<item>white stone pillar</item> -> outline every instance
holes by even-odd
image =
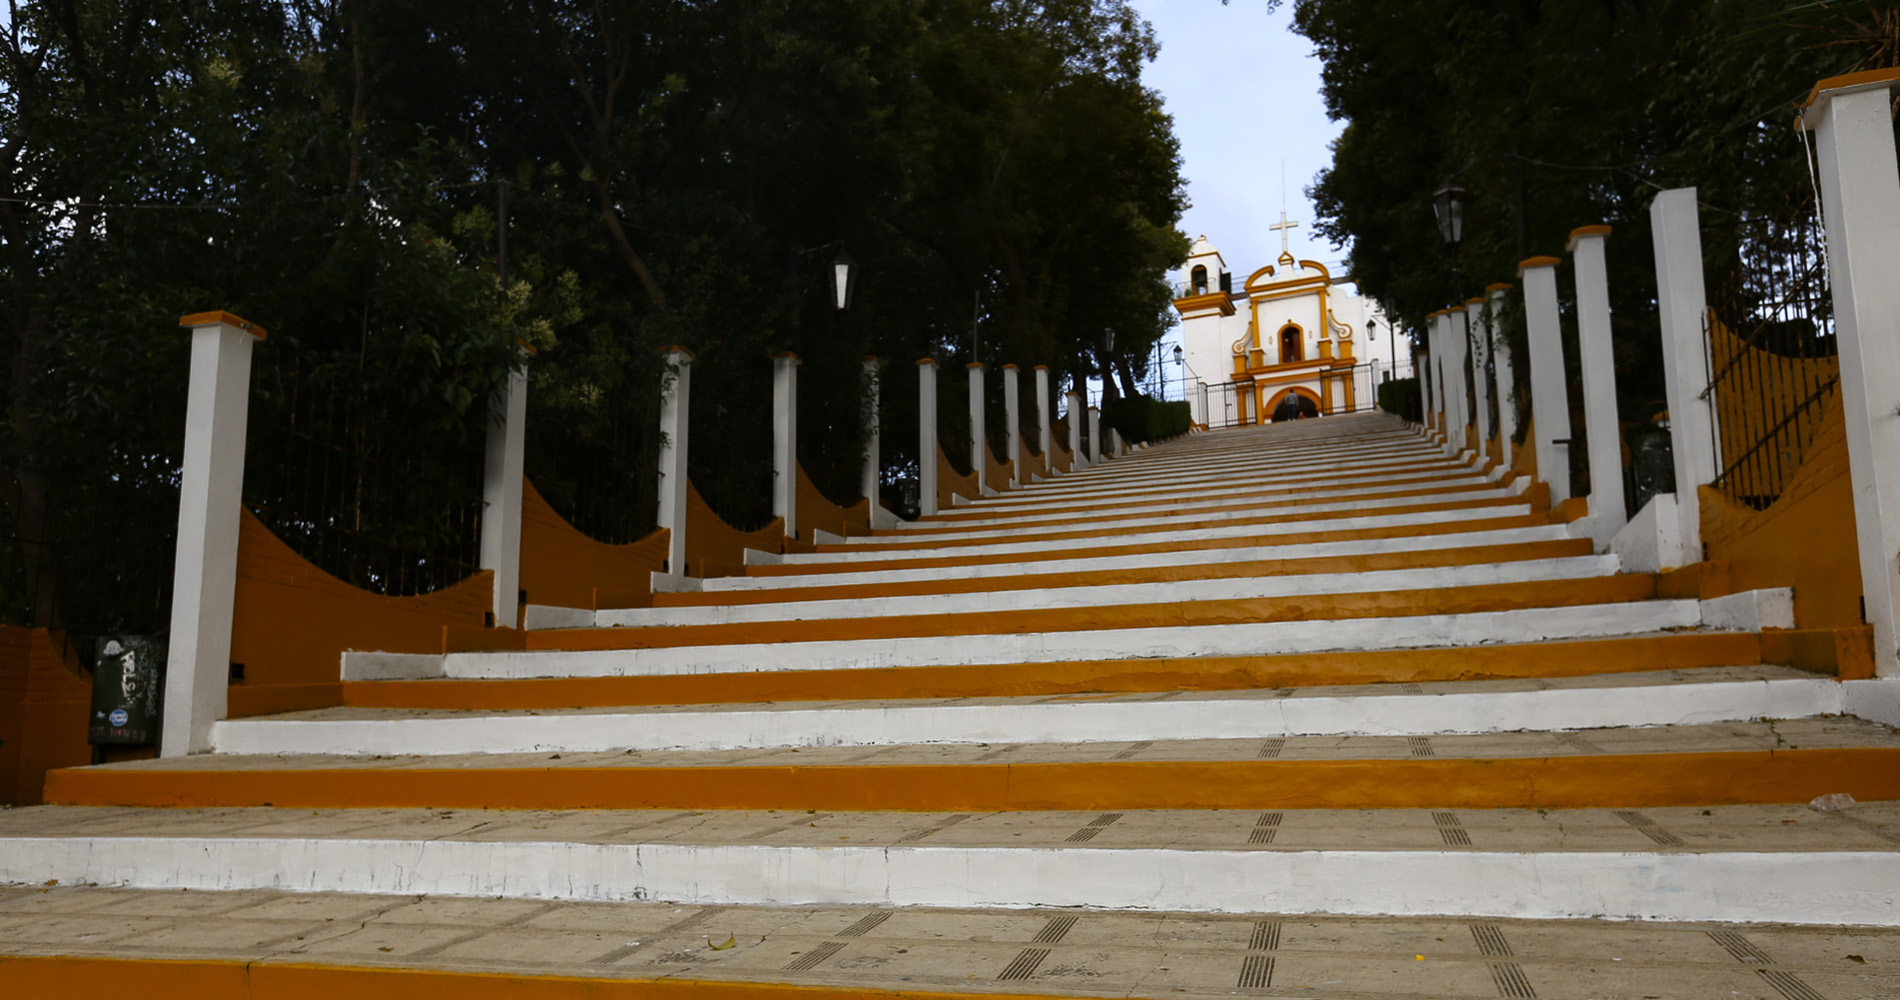
[[[1473,447],[1468,431],[1471,420],[1469,396],[1470,388],[1470,341],[1465,308],[1460,306],[1447,310],[1449,352],[1446,358],[1445,388],[1447,395],[1447,408],[1452,424],[1452,449],[1456,455]]]
[[[1010,465],[1010,478],[1006,486],[1013,489],[1020,486],[1022,480],[1023,458],[1019,392],[1019,370],[1015,364],[1006,364],[1003,369],[1003,379],[1008,452],[1006,458]]]
[[[866,442],[861,478],[861,494],[870,501],[871,511],[876,512],[880,506],[881,469],[880,460],[880,385],[878,360],[874,355],[863,358],[862,385]]]
[[[1576,285],[1580,365],[1585,407],[1586,430],[1591,484],[1589,504],[1590,534],[1602,548],[1627,522],[1621,444],[1604,245],[1611,228],[1605,225],[1585,226],[1573,231],[1566,250],[1572,254]]]
[[[1495,283],[1487,287],[1486,321],[1490,334],[1493,353],[1498,404],[1498,431],[1502,468],[1508,471],[1514,463],[1514,438],[1518,432],[1516,382],[1511,347],[1501,328],[1499,321],[1504,307],[1505,295],[1513,286],[1508,283]]]
[[[966,365],[968,377],[968,398],[970,425],[969,455],[979,498],[989,492],[987,480],[987,466],[986,409],[984,395],[984,377],[985,366],[980,362],[972,362]]]
[[[669,531],[668,557],[665,576],[680,578],[687,576],[686,527],[689,492],[688,448],[691,368],[695,355],[685,348],[676,345],[662,348],[665,368],[661,390],[660,423],[661,440],[658,451],[659,494],[657,525]]]
[[[1197,382],[1197,392],[1200,410],[1202,429],[1211,429],[1211,416],[1209,408],[1208,385],[1204,382]]]
[[[1432,414],[1435,418],[1435,429],[1442,444],[1450,447],[1452,418],[1446,387],[1447,360],[1450,354],[1450,323],[1448,311],[1438,310],[1429,315],[1429,370],[1431,384]]]
[[[1036,400],[1039,424],[1039,443],[1043,459],[1044,475],[1048,477],[1056,474],[1051,455],[1053,441],[1052,424],[1055,399],[1050,393],[1049,374],[1047,365],[1038,365],[1034,367]]]
[[[792,538],[797,538],[797,369],[801,362],[795,353],[785,352],[773,356],[773,514],[783,519],[783,535]]]
[[[266,331],[226,312],[208,312],[183,317],[179,324],[192,330],[186,421],[160,749],[161,756],[172,757],[209,750],[212,725],[226,716],[252,349]]]
[[[1813,130],[1828,243],[1828,263],[1839,347],[1841,381],[1866,617],[1874,631],[1876,674],[1884,678],[1900,677],[1900,495],[1900,375],[1900,281],[1895,280],[1895,262],[1900,260],[1900,173],[1890,115],[1889,90],[1900,84],[1900,71],[1884,70],[1828,79],[1818,84],[1799,121],[1802,127]]]
[[[917,460],[919,465],[919,511],[922,516],[935,515],[938,511],[938,453],[936,377],[938,366],[933,358],[925,358],[918,361],[919,385],[919,439]]]
[[[1713,482],[1719,471],[1715,412],[1706,394],[1711,381],[1705,324],[1706,294],[1695,187],[1664,191],[1651,202],[1650,211],[1657,277],[1663,356],[1682,551],[1673,563],[1665,552],[1664,565],[1683,565],[1701,559],[1699,487]]]
[[[1467,300],[1465,312],[1470,329],[1471,360],[1470,367],[1475,393],[1477,441],[1471,445],[1478,453],[1480,467],[1487,461],[1487,446],[1494,432],[1490,415],[1491,393],[1489,371],[1492,338],[1489,319],[1484,310],[1485,299],[1478,297]]]
[[[492,613],[494,626],[518,628],[521,603],[519,596],[522,506],[525,449],[526,357],[534,352],[523,344],[523,369],[512,370],[491,398],[485,446],[483,500],[479,553],[481,568],[493,572]]]
[[[1552,506],[1571,498],[1568,440],[1571,436],[1567,382],[1561,335],[1555,269],[1562,261],[1556,257],[1540,256],[1521,261],[1518,271],[1521,280],[1527,328],[1532,416],[1538,477],[1548,486]]]
[[[1080,471],[1090,464],[1087,456],[1083,453],[1082,446],[1083,424],[1086,418],[1081,406],[1081,394],[1072,391],[1067,394],[1068,447],[1072,457],[1071,471]]]
[[[1102,460],[1102,454],[1099,409],[1092,405],[1087,408],[1089,458],[1091,464],[1099,464]]]

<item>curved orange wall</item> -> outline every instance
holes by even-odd
[[[84,765],[90,762],[91,750],[87,740],[87,716],[90,704],[90,688],[62,632],[0,624],[0,804],[39,805],[47,770]]]
[[[366,592],[317,568],[281,541],[246,508],[240,517],[231,660],[245,665],[246,681],[229,686],[230,718],[341,705],[340,653],[346,649],[411,653],[442,653],[444,626],[481,627],[491,606],[492,574],[485,570],[441,591],[414,597],[389,597]]]
[[[814,528],[845,537],[856,537],[870,535],[870,501],[863,498],[848,506],[838,505],[825,496],[810,479],[801,464],[796,467],[797,517],[800,539],[812,541]]]
[[[689,481],[688,490],[686,554],[688,575],[703,577],[743,575],[744,569],[744,551],[749,548],[775,553],[784,552],[783,520],[779,517],[756,531],[744,532],[732,527],[715,513]]]
[[[956,472],[939,444],[937,450],[938,476],[938,510],[947,511],[953,508],[952,495],[961,495],[967,500],[977,499],[979,495],[974,474],[962,475]]]
[[[617,545],[600,542],[577,530],[549,505],[533,484],[524,479],[520,566],[520,586],[531,604],[588,609],[624,607],[651,593],[650,573],[664,569],[670,532],[660,528],[638,541]]]
[[[982,450],[986,466],[985,471],[986,483],[992,490],[1001,491],[1007,488],[1009,482],[1014,475],[1013,463],[998,461],[987,444]]]

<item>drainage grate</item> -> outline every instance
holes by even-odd
[[[1433,817],[1445,844],[1456,846],[1470,846],[1472,842],[1468,832],[1455,812],[1433,812]]]
[[[1271,986],[1275,960],[1271,955],[1246,955],[1243,960],[1242,968],[1237,981],[1237,987],[1244,989],[1264,989]]]
[[[1490,962],[1490,970],[1500,996],[1512,998],[1535,998],[1537,995],[1520,965],[1515,962]]]
[[[889,911],[881,911],[868,914],[858,920],[846,928],[838,932],[837,937],[858,937],[863,935],[886,921],[891,915]]]
[[[1407,683],[1400,686],[1403,693],[1410,695],[1423,695],[1425,692],[1422,686],[1416,683]]]
[[[894,843],[901,844],[920,840],[933,835],[970,818],[972,814],[958,813],[946,817],[944,821],[932,827],[922,830],[913,832],[897,839]]]
[[[1032,942],[1051,944],[1060,942],[1075,924],[1079,918],[1074,915],[1064,915],[1051,918],[1032,939]]]
[[[1267,739],[1258,752],[1256,757],[1263,758],[1278,758],[1285,746],[1286,742],[1284,738]]]
[[[795,959],[783,967],[783,971],[807,971],[832,957],[846,946],[844,942],[830,941],[821,944]]]
[[[1797,976],[1791,973],[1780,970],[1762,969],[1757,971],[1758,975],[1788,1000],[1827,1000],[1823,995]]]
[[[1127,760],[1148,749],[1153,745],[1153,741],[1142,741],[1134,743],[1113,755],[1112,759],[1121,760]]]
[[[1659,845],[1676,847],[1685,846],[1685,842],[1673,834],[1659,827],[1653,819],[1638,811],[1628,810],[1615,811],[1615,815]]]
[[[1774,964],[1773,959],[1766,953],[1740,933],[1732,931],[1708,931],[1707,936],[1740,962],[1756,964]]]
[[[1492,924],[1472,924],[1470,929],[1482,955],[1495,957],[1512,956],[1514,953],[1505,938],[1500,927]]]
[[[1050,953],[1049,949],[1032,949],[1024,949],[997,977],[998,980],[1024,980],[1029,978],[1038,966]]]
[[[1253,951],[1274,951],[1278,949],[1281,930],[1281,921],[1259,921],[1254,924],[1253,931],[1249,941],[1248,948]]]
[[[1066,838],[1066,842],[1077,843],[1090,841],[1103,829],[1123,818],[1124,813],[1106,813],[1099,816],[1084,827],[1076,831]]]
[[[1435,757],[1435,752],[1428,737],[1419,736],[1407,737],[1412,757]]]
[[[1283,818],[1283,812],[1262,812],[1257,818],[1255,826],[1248,838],[1248,844],[1272,844],[1277,833],[1277,829]]]

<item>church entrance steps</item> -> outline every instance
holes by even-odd
[[[1588,539],[1572,537],[1563,525],[1542,525],[1525,528],[1407,536],[1290,545],[1228,546],[1200,549],[1177,549],[1109,556],[1055,554],[1012,562],[859,571],[837,568],[811,573],[714,578],[706,580],[701,591],[653,595],[655,606],[678,606],[766,599],[772,591],[809,590],[815,593],[831,588],[878,585],[893,594],[906,593],[909,586],[955,588],[964,584],[1010,589],[1014,581],[1044,577],[1080,578],[1089,574],[1126,574],[1127,579],[1163,578],[1144,574],[1204,572],[1219,575],[1231,566],[1251,566],[1257,575],[1298,572],[1449,564],[1474,559],[1490,561],[1585,555],[1594,551]]]
[[[465,710],[517,710],[877,699],[965,698],[993,696],[1096,696],[1106,694],[1236,690],[1522,678],[1546,678],[1748,665],[1764,662],[1761,638],[1753,632],[1680,632],[1521,644],[1271,655],[1254,655],[822,670],[787,670],[651,676],[347,681],[343,685],[344,703],[354,707]],[[439,667],[431,657],[417,669]]]
[[[578,612],[577,623],[596,627],[669,628],[830,620],[863,621],[894,616],[957,616],[1183,603],[1207,604],[1302,596],[1323,604],[1329,596],[1515,585],[1613,576],[1619,567],[1617,556],[1584,555],[1503,562],[1427,566],[1412,568],[1277,575],[1230,572],[1214,577],[1136,582],[1063,583],[1044,579],[1039,586],[1003,590],[987,580],[983,588],[889,596],[875,585],[833,599],[785,592],[771,602],[727,603]]]
[[[1184,501],[1199,504],[1225,503],[1239,498],[1308,497],[1323,492],[1335,497],[1389,495],[1420,489],[1483,488],[1491,481],[1476,475],[1444,475],[1437,473],[1410,473],[1355,478],[1351,484],[1329,488],[1311,485],[1252,484],[1239,486],[1193,487],[1165,490],[1122,491],[1093,500],[1059,500],[1001,508],[973,505],[910,522],[903,522],[894,532],[904,533],[928,526],[1009,523],[1020,517],[1083,512],[1130,510],[1175,505]]]
[[[1053,516],[1013,519],[1002,523],[930,525],[878,535],[858,536],[840,543],[828,543],[827,549],[877,549],[889,542],[907,544],[917,541],[937,543],[1041,536],[1048,532],[1086,528],[1093,534],[1111,534],[1134,528],[1161,525],[1200,525],[1294,513],[1313,515],[1455,506],[1518,502],[1505,490],[1487,483],[1470,487],[1412,490],[1397,494],[1354,498],[1315,494],[1263,500],[1258,498],[1224,502],[1185,502],[1158,509],[1150,507],[1098,511],[1075,517]]]
[[[344,653],[343,681],[457,678],[612,677],[1126,660],[1488,645],[1616,636],[1699,628],[1704,622],[1705,604],[1694,600],[1649,600],[1652,577],[1625,576],[1584,581],[1392,594],[1341,595],[1331,602],[1303,598],[1031,613],[1025,623],[1009,615],[960,616],[973,621],[932,618],[930,627],[907,618],[843,622],[796,622],[765,626],[689,626],[660,630],[596,629],[527,633],[530,643],[550,638],[556,648],[437,655]]]
[[[925,744],[1070,744],[1369,735],[1424,736],[1800,718],[1844,713],[1847,707],[1842,686],[1833,680],[1782,667],[1756,665],[1673,671],[1405,685],[1331,686],[1192,693],[1149,693],[855,701],[485,712],[344,708],[215,723],[211,739],[220,754],[450,755],[492,753],[717,750]]]
[[[1069,553],[1111,546],[1182,543],[1323,534],[1336,539],[1341,532],[1369,532],[1349,537],[1388,537],[1411,533],[1426,526],[1521,518],[1523,524],[1539,523],[1528,503],[1508,497],[1472,505],[1421,503],[1394,505],[1372,513],[1350,515],[1297,513],[1219,521],[1202,525],[1179,523],[1101,533],[1083,529],[1046,532],[1036,537],[954,542],[912,541],[880,541],[848,546],[826,546],[814,552],[770,555],[753,550],[747,551],[748,569],[762,564],[800,567],[880,561],[983,556],[1011,556],[1054,552]]]
[[[690,751],[636,751],[363,757],[213,754],[55,771],[48,776],[45,801],[58,805],[209,808],[274,806],[283,809],[398,808],[761,810],[776,809],[1003,812],[1036,810],[1399,808],[1629,808],[1800,803],[1841,791],[1863,802],[1900,798],[1900,738],[1884,726],[1853,719],[1812,718],[1629,729],[1428,736],[1330,736],[1076,744],[951,744]]]
[[[1108,559],[1134,555],[1165,555],[1195,558],[1181,554],[1271,547],[1288,556],[1290,547],[1354,542],[1448,547],[1460,544],[1462,539],[1442,536],[1474,536],[1481,532],[1525,532],[1514,537],[1521,540],[1573,537],[1568,528],[1535,513],[1500,517],[1487,511],[1479,517],[1391,524],[1376,519],[1353,519],[1354,527],[1334,530],[1311,530],[1311,525],[1294,526],[1299,530],[1242,533],[1204,532],[1195,537],[1128,541],[1120,539],[1091,544],[1087,539],[1065,544],[1044,544],[971,554],[919,555],[912,553],[869,554],[848,560],[784,562],[748,565],[745,576],[702,580],[703,592],[750,587],[752,580],[825,574],[854,574],[905,571],[929,572],[949,568],[975,567],[1058,560]]]
[[[1187,490],[1199,487],[1230,487],[1242,482],[1255,482],[1279,486],[1302,484],[1322,486],[1343,479],[1419,476],[1462,477],[1475,474],[1471,467],[1447,458],[1417,457],[1398,457],[1323,469],[1304,463],[1273,460],[1227,464],[1173,475],[1131,477],[1126,483],[1091,477],[1089,470],[1063,479],[1045,489],[1028,488],[962,504],[957,510],[1007,511],[1023,505],[1041,506],[1051,502],[1110,499],[1153,491]]]
[[[1872,926],[1527,919],[1485,916],[1365,917],[1262,912],[1267,895],[1234,913],[1048,908],[902,909],[871,905],[781,906],[516,898],[476,899],[264,890],[206,893],[60,885],[0,892],[0,978],[27,997],[83,996],[105,983],[136,983],[142,997],[200,1000],[343,997],[353,1000],[865,1000],[1025,1000],[1030,997],[1175,997],[1192,1000],[1246,996],[1468,1000],[1500,997],[1857,997],[1900,989],[1900,931]]]
[[[1330,543],[1289,559],[1287,547],[1263,547],[1154,554],[1106,559],[1052,560],[928,570],[746,578],[751,586],[654,595],[654,608],[675,608],[885,596],[1019,590],[1240,577],[1302,576],[1584,557],[1593,551],[1589,539],[1572,538],[1559,526],[1542,540],[1484,544],[1485,536],[1509,537],[1512,533],[1478,533],[1478,538],[1460,537],[1461,547],[1447,547],[1444,539],[1405,539],[1403,547],[1382,542]],[[539,628],[538,620],[594,624],[593,612],[530,606],[527,628]]]

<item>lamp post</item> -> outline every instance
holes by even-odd
[[[1184,401],[1187,397],[1186,390],[1186,378],[1184,356],[1182,346],[1177,344],[1173,347],[1172,354],[1177,367],[1181,371],[1182,391]]]
[[[1461,302],[1458,249],[1462,239],[1465,209],[1469,199],[1468,192],[1449,177],[1433,195],[1433,209],[1442,238],[1452,252],[1453,288],[1453,302]]]
[[[840,247],[831,264],[834,295],[833,299],[835,311],[842,312],[848,310],[854,296],[857,277],[857,268],[854,260]]]

